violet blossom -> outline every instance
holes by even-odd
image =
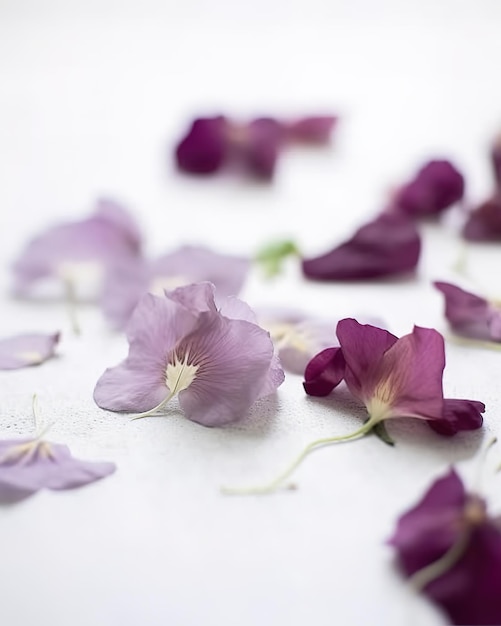
[[[455,470],[451,469],[447,474],[433,483],[418,504],[405,513],[399,518],[395,532],[388,543],[396,549],[400,567],[416,589],[424,593],[444,610],[454,625],[501,625],[501,518],[489,516],[485,499],[476,494],[468,492]]]
[[[15,501],[31,495],[43,488],[54,490],[70,489],[82,486],[107,476],[114,472],[116,468],[113,463],[84,461],[74,458],[71,454],[67,446],[48,442],[38,438],[31,439],[5,440],[0,441],[0,503]]]
[[[217,309],[214,298],[215,287],[209,283],[200,283],[179,288],[160,297],[149,294],[143,296],[134,311],[126,330],[129,346],[129,355],[121,364],[105,371],[98,381],[94,393],[94,399],[100,407],[111,411],[141,413],[138,417],[149,416],[166,405],[174,396],[178,396],[180,406],[187,418],[206,426],[218,426],[234,422],[242,418],[256,400],[273,392],[284,381],[284,373],[274,353],[273,344],[268,333],[256,324],[254,314],[246,304],[234,297],[227,298]]]
[[[287,143],[304,142],[315,144],[322,144],[327,142],[336,119],[332,116],[322,116],[302,118],[291,122],[285,122],[269,117],[256,118],[245,124],[237,123],[222,115],[210,118],[198,118],[193,121],[190,129],[176,147],[175,154],[178,168],[182,171],[194,174],[212,174],[223,168],[234,167],[242,169],[254,177],[268,181],[273,177],[278,157],[282,149]]]
[[[74,295],[76,286],[86,276],[101,279],[106,269],[125,258],[134,258],[140,255],[141,237],[136,223],[123,207],[111,200],[102,199],[98,201],[94,214],[84,220],[64,223],[55,226],[31,240],[13,265],[14,281],[14,292],[18,295],[25,296],[39,280],[50,278],[54,278],[62,282]]]
[[[494,302],[464,290],[452,284],[444,282],[434,282],[434,286],[445,295],[445,316],[453,330],[464,336],[482,340],[501,342],[501,303]]]
[[[452,163],[446,160],[432,160],[425,164],[418,172],[414,179],[401,187],[396,193],[391,203],[391,208],[413,217],[429,217],[436,216],[463,198],[465,185],[463,176]]]
[[[408,217],[398,214],[384,213],[362,227],[348,240],[327,253],[315,258],[304,259],[302,263],[303,272],[306,277],[317,280],[334,281],[363,280],[405,274],[413,271],[417,267],[421,249],[421,240],[416,227]]]
[[[49,334],[35,333],[30,334],[26,334],[0,339],[0,370],[10,370],[17,369],[28,366],[38,365],[52,357],[60,338],[60,333]]]
[[[197,282],[208,281],[215,285],[217,299],[238,294],[242,287],[250,267],[250,260],[243,257],[219,254],[203,247],[183,246],[176,250],[153,260],[131,259],[117,265],[109,271],[106,277],[102,293],[101,304],[105,315],[116,328],[124,328],[141,296],[149,292],[155,295],[163,295],[164,290],[171,290],[177,287]]]

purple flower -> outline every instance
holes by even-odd
[[[403,215],[386,213],[379,216],[374,220],[363,226],[349,240],[323,255],[315,258],[303,260],[302,265],[304,275],[315,280],[359,280],[391,276],[411,272],[416,268],[420,255],[421,243],[419,234],[411,220]]]
[[[94,215],[81,221],[64,223],[50,229],[32,240],[27,246],[13,266],[14,278],[14,291],[19,295],[25,295],[40,279],[57,278],[66,284],[70,283],[74,286],[83,274],[96,274],[99,278],[104,270],[124,258],[136,257],[140,254],[141,240],[137,225],[126,211],[120,206],[111,200],[99,200]]]
[[[114,267],[107,275],[102,293],[101,304],[106,317],[118,328],[124,328],[141,296],[148,292],[158,295],[163,295],[164,290],[171,290],[180,286],[197,282],[208,281],[215,285],[217,299],[238,294],[242,287],[251,263],[247,258],[218,254],[204,247],[184,246],[151,262],[141,259],[127,261]]]
[[[178,168],[182,171],[194,174],[212,174],[224,168],[230,167],[242,170],[256,178],[264,180],[272,180],[280,152],[287,143],[300,143],[322,144],[328,141],[331,131],[337,119],[333,116],[316,116],[301,118],[292,122],[283,122],[270,117],[256,118],[247,123],[237,123],[221,115],[211,118],[198,118],[194,120],[186,136],[180,141],[175,150],[175,155]]]
[[[463,227],[462,234],[466,240],[477,242],[497,242],[501,241],[501,191],[498,191],[494,196],[469,213],[466,221]]]
[[[177,394],[181,408],[189,419],[207,426],[217,426],[237,421],[245,415],[252,404],[259,398],[272,392],[283,382],[284,374],[274,354],[273,345],[268,333],[253,322],[254,315],[246,304],[235,298],[228,298],[218,311],[214,301],[214,286],[208,283],[200,283],[179,288],[160,297],[149,294],[142,297],[134,311],[127,327],[129,355],[120,365],[106,370],[97,383],[94,394],[95,401],[102,408],[114,411],[141,412],[146,416],[161,408]]]
[[[460,431],[480,428],[485,407],[481,402],[466,400],[444,400],[442,385],[443,370],[445,366],[445,354],[443,338],[436,330],[414,327],[413,332],[399,339],[387,331],[370,325],[362,325],[353,319],[345,319],[338,322],[337,333],[340,347],[327,349],[312,359],[306,368],[304,388],[309,395],[326,396],[344,380],[351,394],[366,406],[370,418],[353,436],[367,433],[380,421],[402,417],[413,417],[423,419],[436,431],[444,435],[453,435]]]
[[[269,331],[279,355],[281,363],[284,369],[296,374],[303,374],[307,364],[314,355],[325,348],[332,345],[335,326],[335,322],[317,318],[297,311],[276,309],[259,312],[258,320],[261,326]]]
[[[81,461],[72,457],[67,446],[36,439],[6,440],[0,441],[0,503],[8,502],[26,497],[43,488],[58,490],[75,488],[93,482],[114,472],[116,468],[114,463]]]
[[[26,366],[39,365],[54,355],[54,351],[60,339],[60,334],[56,333],[51,335],[34,333],[11,337],[0,340],[0,369],[5,370],[18,369]]]
[[[489,517],[485,500],[473,493],[468,493],[456,471],[452,468],[447,475],[435,481],[418,504],[400,517],[395,532],[389,542],[397,551],[399,564],[404,574],[409,577],[417,589],[421,590],[447,613],[452,623],[460,625],[497,625],[501,623],[501,519]]]
[[[501,305],[490,302],[486,299],[464,290],[452,284],[444,282],[435,282],[434,286],[445,295],[445,315],[452,328],[457,332],[465,336],[488,341],[501,341]]]
[[[392,202],[392,208],[412,217],[422,217],[435,216],[463,198],[465,185],[463,175],[447,160],[432,160],[423,166],[418,172],[415,178],[398,190]]]

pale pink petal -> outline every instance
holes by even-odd
[[[36,333],[16,336],[0,340],[0,369],[8,370],[21,368],[27,366],[38,365],[42,363],[53,356],[60,337],[59,333],[49,335],[45,334],[34,334]]]

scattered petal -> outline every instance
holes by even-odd
[[[358,230],[351,239],[323,255],[315,258],[303,260],[302,266],[304,275],[309,278],[317,280],[361,280],[396,275],[411,272],[416,268],[420,255],[421,243],[419,234],[411,220],[403,215],[386,213],[381,215]]]
[[[222,115],[212,118],[199,118],[194,120],[188,134],[181,141],[176,149],[177,164],[180,170],[190,173],[199,174],[210,174],[219,170],[223,164],[227,151],[227,144],[226,135],[228,122]]]
[[[301,142],[315,144],[325,144],[329,142],[331,134],[338,120],[337,116],[329,115],[315,116],[301,118],[295,121],[286,124],[287,140],[294,142]]]
[[[60,337],[59,333],[49,335],[45,334],[29,334],[16,336],[0,340],[0,370],[8,370],[21,368],[27,366],[38,365],[42,363],[53,356]]]
[[[122,263],[109,272],[104,286],[101,304],[106,317],[117,328],[124,328],[141,296],[149,292],[161,296],[165,290],[170,291],[180,286],[206,281],[213,283],[216,288],[216,295],[218,299],[238,294],[244,283],[251,263],[247,258],[215,253],[207,248],[192,246],[184,246],[153,261],[137,260]]]
[[[447,613],[453,624],[464,625],[496,625],[501,623],[501,533],[498,519],[489,518],[485,501],[475,494],[468,493],[456,471],[452,468],[447,475],[435,481],[419,503],[399,518],[395,532],[388,542],[396,549],[400,566],[406,576],[412,576],[411,582]]]
[[[122,364],[107,370],[98,381],[94,394],[95,401],[101,407],[113,411],[146,412],[151,413],[160,408],[176,395],[187,418],[207,426],[218,426],[240,420],[257,398],[274,391],[283,380],[283,372],[274,355],[273,345],[268,333],[252,321],[253,314],[244,303],[238,305],[234,297],[220,308],[237,317],[229,317],[217,310],[214,299],[214,286],[206,282],[179,288],[160,297],[149,294],[143,297],[136,308],[128,325],[129,355]]]
[[[93,482],[114,472],[116,468],[114,463],[81,461],[72,456],[67,446],[48,442],[38,439],[0,440],[0,503],[8,502],[26,497],[43,488],[54,490],[72,489]]]
[[[462,232],[464,239],[475,242],[497,242],[501,241],[501,192],[499,192],[491,198],[469,213],[468,217],[464,225]]]
[[[499,190],[501,187],[501,133],[496,139],[492,147],[491,153],[491,157],[494,174],[496,184]]]
[[[336,387],[337,387],[344,378],[346,365],[343,352],[340,348],[333,347],[325,349],[314,357],[307,365],[305,371],[305,380],[303,384],[305,390],[308,395],[315,396],[326,396]]]
[[[465,185],[463,176],[450,161],[442,160],[433,160],[423,166],[412,181],[400,188],[392,202],[393,208],[413,217],[423,217],[436,216],[463,198]]]
[[[481,428],[483,424],[483,419],[482,415],[485,411],[485,406],[482,402],[469,400],[451,399],[444,399],[444,404],[442,418],[428,421],[428,425],[439,434],[446,436],[452,436],[461,431],[475,430]]]
[[[246,165],[249,172],[253,174],[258,178],[270,181],[273,177],[279,153],[283,143],[283,128],[277,121],[271,118],[259,118],[251,122],[247,128],[247,140],[246,144],[241,145],[241,158]]]
[[[83,274],[101,279],[107,269],[127,258],[137,257],[140,253],[140,236],[137,226],[127,212],[116,203],[110,200],[99,200],[94,215],[81,221],[60,224],[33,239],[27,246],[13,266],[14,280],[14,291],[19,295],[26,295],[34,284],[41,279],[54,278],[64,282],[78,283]]]
[[[462,289],[452,284],[444,282],[435,282],[434,286],[445,295],[445,316],[453,329],[461,335],[477,339],[491,341],[501,341],[501,306],[497,303],[490,302],[486,299]]]

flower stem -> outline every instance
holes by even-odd
[[[77,336],[81,335],[81,328],[77,316],[77,306],[74,281],[70,278],[65,278],[63,279],[66,295],[67,309],[70,323],[72,328],[73,333]]]
[[[461,345],[489,349],[497,351],[501,351],[501,342],[471,339],[453,334],[448,334],[446,338],[457,345]]]
[[[422,590],[429,584],[450,570],[459,560],[464,554],[469,542],[470,532],[466,531],[461,534],[459,538],[444,555],[435,561],[414,573],[408,581],[411,586],[418,591]]]
[[[175,394],[175,392],[172,392],[157,405],[151,409],[145,412],[139,414],[130,419],[135,420],[143,418],[149,417],[157,411],[165,406],[172,398]]]
[[[377,422],[376,420],[369,419],[364,425],[352,433],[347,435],[318,439],[309,443],[287,468],[274,479],[270,482],[261,486],[246,488],[234,488],[222,487],[221,492],[227,495],[261,495],[270,494],[277,490],[280,486],[295,470],[310,453],[316,449],[324,446],[354,439],[364,436],[374,427]]]

